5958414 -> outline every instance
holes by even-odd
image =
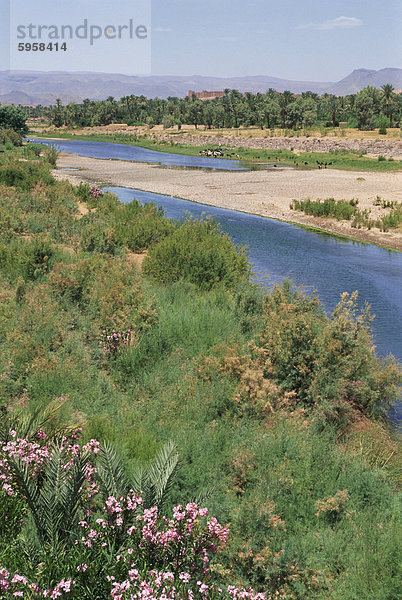
[[[23,43],[18,43],[18,51],[22,52],[24,51],[28,52],[31,51],[35,52],[40,51],[40,52],[49,51],[67,51],[67,45],[64,41],[61,45],[57,42],[51,42],[47,43],[43,42],[34,42],[32,43],[28,42]]]

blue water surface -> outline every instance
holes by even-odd
[[[138,162],[146,162],[152,164],[172,167],[193,168],[197,168],[213,170],[228,170],[233,171],[248,170],[248,166],[240,161],[236,160],[220,158],[213,158],[197,156],[190,156],[161,152],[135,146],[131,146],[123,144],[82,140],[59,140],[30,138],[29,141],[47,145],[55,146],[57,150],[82,156],[104,159],[114,159]]]
[[[199,218],[202,214],[214,217],[224,231],[238,244],[247,246],[255,281],[268,287],[290,278],[295,286],[304,288],[308,292],[316,291],[327,312],[331,312],[339,301],[341,293],[358,290],[360,308],[368,302],[375,317],[372,326],[377,355],[383,356],[393,354],[398,360],[402,360],[402,338],[400,325],[402,321],[402,296],[400,292],[402,277],[402,257],[400,253],[365,243],[305,229],[296,225],[236,211],[212,207],[168,196],[120,187],[106,187],[124,203],[130,202],[135,198],[144,203],[153,202],[164,209],[166,216],[175,219],[183,219],[187,213]],[[402,418],[402,405],[398,404],[393,420],[397,421]]]
[[[206,214],[215,217],[224,231],[230,235],[236,243],[248,246],[255,281],[268,287],[287,279],[310,292],[316,290],[327,312],[331,312],[339,301],[341,292],[359,291],[359,304],[362,308],[366,302],[370,304],[372,313],[376,316],[372,326],[377,355],[384,356],[392,353],[398,360],[402,361],[402,337],[401,333],[402,297],[400,292],[402,277],[402,254],[365,243],[305,229],[299,226],[236,211],[212,207],[162,195],[125,188],[109,187],[123,202],[130,202],[134,197],[143,202],[153,202],[163,207],[167,215],[174,219],[182,219],[186,211],[197,217]],[[171,168],[201,168],[231,170],[242,170],[251,168],[247,163],[234,160],[170,154],[122,144],[81,140],[56,140],[35,139],[36,142],[56,146],[59,150],[89,157],[144,162]],[[402,417],[402,403],[399,403],[392,418],[395,422]]]

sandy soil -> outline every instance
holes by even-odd
[[[327,198],[346,199],[359,198],[359,209],[370,209],[373,219],[388,211],[372,204],[378,194],[383,200],[402,201],[402,173],[388,173],[354,172],[334,170],[305,171],[278,168],[267,171],[237,172],[211,172],[163,168],[143,163],[97,159],[62,153],[58,160],[58,168],[81,169],[76,172],[56,170],[54,174],[57,179],[65,179],[77,184],[82,181],[133,188],[174,196],[214,206],[242,211],[318,228],[334,233],[348,236],[390,248],[402,250],[402,234],[397,232],[382,233],[377,229],[368,230],[352,228],[348,222],[338,222],[331,219],[315,218],[290,209],[291,200]]]

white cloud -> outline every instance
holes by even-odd
[[[237,41],[238,38],[230,36],[226,36],[222,38],[223,41],[228,42],[233,42]]]
[[[305,29],[326,30],[330,30],[340,28],[347,29],[362,26],[363,22],[360,18],[352,17],[341,16],[336,18],[319,23],[312,23],[302,24],[296,27],[296,29]]]
[[[157,27],[153,28],[153,31],[158,32],[171,32],[172,30],[171,28]]]

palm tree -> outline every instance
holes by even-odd
[[[56,127],[61,127],[63,124],[63,110],[61,101],[58,97],[56,100],[56,106],[53,110],[53,122]]]
[[[390,121],[390,126],[392,127],[393,106],[395,97],[394,90],[392,84],[384,84],[381,88],[383,95],[384,109],[384,113],[389,117]]]
[[[50,433],[50,438],[56,433],[51,424],[55,422],[55,416],[66,401],[62,401],[57,404],[53,403],[44,409],[37,409],[31,413],[17,412],[11,415],[3,408],[0,411],[1,418],[0,421],[0,446],[5,445],[14,438],[9,431],[15,431],[16,437],[26,439],[29,441],[37,441],[39,432],[46,426]]]
[[[100,448],[97,477],[102,495],[106,499],[110,496],[118,497],[127,494],[131,489],[137,492],[141,490],[145,508],[157,505],[160,510],[165,504],[169,492],[180,467],[179,455],[174,442],[168,442],[162,448],[154,460],[145,468],[138,468],[130,478],[127,473],[120,459],[112,446],[107,443]]]
[[[288,111],[288,105],[294,100],[294,96],[289,90],[285,90],[279,97],[280,113],[282,123],[282,127],[285,128]]]
[[[66,468],[67,460],[60,444],[56,442],[50,446],[49,455],[40,478],[33,478],[29,465],[17,457],[8,457],[8,463],[11,469],[14,481],[17,485],[20,492],[26,499],[29,510],[29,519],[22,536],[29,546],[37,549],[36,554],[50,547],[56,555],[71,538],[77,527],[82,504],[86,468],[89,460],[88,452],[82,452],[74,461],[70,468]]]

